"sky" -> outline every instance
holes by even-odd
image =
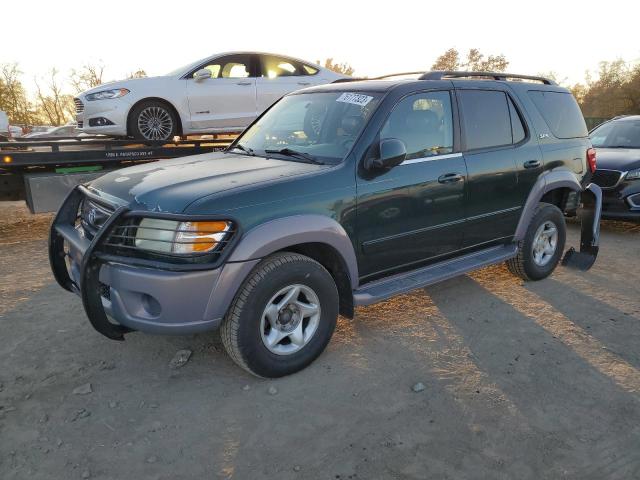
[[[527,1],[460,0],[443,2],[395,0],[391,2],[328,0],[312,1],[244,0],[239,2],[187,0],[126,1],[32,0],[28,4],[29,15],[22,2],[9,2],[2,8],[5,18],[0,29],[4,41],[0,53],[0,63],[17,62],[24,73],[23,82],[32,91],[34,77],[43,77],[52,66],[64,75],[86,63],[104,63],[106,80],[119,79],[142,67],[149,75],[162,74],[195,60],[220,52],[236,50],[254,50],[285,54],[311,61],[332,57],[337,61],[352,64],[356,75],[377,76],[390,73],[429,69],[436,57],[452,46],[463,52],[476,47],[486,54],[504,54],[510,62],[508,72],[530,74],[552,71],[571,84],[583,80],[586,70],[597,71],[599,61],[621,58],[631,62],[640,61],[640,41],[638,34],[640,4],[637,0]]]

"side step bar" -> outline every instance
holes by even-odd
[[[505,261],[517,255],[517,244],[509,244],[496,246],[462,256],[457,258],[444,261],[415,270],[399,274],[366,284],[354,291],[354,304],[358,306],[368,305],[385,300],[393,296],[404,293],[452,278],[483,267]]]

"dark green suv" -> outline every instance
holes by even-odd
[[[355,306],[374,303],[490,264],[506,262],[513,273],[529,281],[547,277],[560,261],[565,245],[565,214],[582,216],[581,251],[569,250],[562,262],[586,270],[594,263],[598,248],[601,191],[589,180],[595,168],[595,157],[580,110],[570,93],[547,79],[485,72],[427,72],[417,80],[344,82],[302,90],[283,97],[251,125],[225,152],[139,165],[110,173],[71,192],[52,223],[49,258],[55,277],[62,287],[80,295],[90,322],[103,335],[120,341],[128,331],[184,334],[220,328],[226,350],[239,365],[258,376],[275,377],[297,372],[313,361],[329,342],[339,314],[353,318]]]

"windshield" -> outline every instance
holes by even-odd
[[[337,163],[344,159],[379,102],[381,94],[369,92],[365,94],[352,92],[323,92],[290,95],[285,97],[276,104],[259,120],[244,132],[237,142],[248,151],[263,156],[271,156],[277,152],[297,161],[303,160],[299,154],[296,159],[291,155],[292,151],[324,163]]]
[[[598,148],[640,148],[640,121],[626,121],[622,120],[609,122],[604,124],[592,131],[590,135],[593,146]]]
[[[173,76],[185,73],[190,70],[194,68],[207,60],[203,59],[199,59],[201,60],[198,60],[182,66],[171,71],[165,74],[164,76]]]

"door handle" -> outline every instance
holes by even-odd
[[[297,83],[300,85],[310,85],[310,82],[300,81]]]
[[[533,168],[537,168],[541,166],[541,162],[538,160],[529,160],[524,163],[524,168],[529,169]]]
[[[438,182],[442,184],[458,182],[464,178],[462,174],[457,173],[453,172],[455,173],[450,173],[444,174],[439,177],[438,178]]]
[[[252,82],[244,81],[240,81],[242,82],[237,82],[237,85],[240,85],[247,86],[252,84]]]

